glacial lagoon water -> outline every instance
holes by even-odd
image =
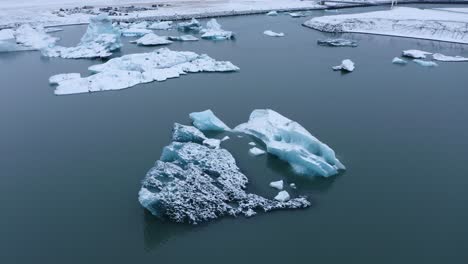
[[[390,61],[405,49],[418,49],[468,57],[468,46],[403,38],[353,34],[331,35],[299,26],[306,18],[255,16],[218,18],[224,28],[238,33],[235,41],[173,43],[168,48],[205,53],[218,60],[229,60],[241,68],[240,72],[227,74],[213,73],[193,74],[164,82],[155,82],[120,91],[56,97],[46,79],[55,73],[76,72],[86,75],[88,66],[95,64],[100,60],[43,59],[38,52],[0,54],[0,263],[231,263],[464,263],[468,258],[468,167],[468,106],[468,63],[439,63],[439,67],[426,68],[410,62],[407,66],[394,65]],[[293,195],[309,195],[313,207],[303,210],[279,211],[248,218],[226,218],[196,227],[161,221],[143,210],[136,199],[141,180],[169,142],[173,122],[189,123],[188,113],[211,108],[230,127],[245,122],[253,108],[271,108],[300,123],[313,134],[336,150],[338,156],[348,169],[334,178],[310,180],[295,175],[284,162],[267,155],[256,157],[248,155],[250,137],[233,137],[222,144],[236,157],[239,166],[250,179],[249,191],[272,197],[277,193],[267,185],[270,181],[282,179],[299,187],[296,191],[287,189]],[[331,48],[316,45],[316,40],[334,36],[348,38],[360,42],[357,48]],[[54,34],[61,37],[63,46],[76,44],[84,31],[85,26],[73,26]],[[347,75],[330,69],[347,57],[356,63],[356,71]],[[127,43],[118,55],[153,50]],[[286,34],[285,38],[271,38],[261,33],[268,29]],[[348,9],[339,12],[356,12],[364,9]],[[313,11],[314,15],[331,14],[321,11]],[[216,134],[220,139],[228,134]]]

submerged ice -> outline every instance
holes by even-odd
[[[227,61],[217,61],[205,54],[200,55],[193,52],[183,51],[173,51],[166,48],[162,48],[151,52],[125,55],[121,57],[111,59],[105,63],[91,66],[87,69],[96,74],[86,77],[69,79],[58,82],[55,90],[55,94],[60,95],[123,89],[131,87],[138,84],[156,81],[163,81],[171,78],[175,78],[188,73],[203,72],[230,72],[239,70],[238,67]]]

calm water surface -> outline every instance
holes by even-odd
[[[55,97],[46,79],[53,74],[68,72],[88,73],[86,68],[100,60],[71,60],[42,58],[38,52],[0,54],[0,264],[41,263],[215,263],[466,263],[468,259],[468,170],[467,166],[468,148],[468,63],[441,63],[437,68],[425,68],[412,63],[402,67],[390,63],[404,49],[418,49],[468,57],[468,47],[462,45],[392,37],[347,34],[339,36],[359,41],[358,48],[331,48],[316,46],[317,39],[334,36],[299,26],[305,19],[294,19],[287,16],[270,17],[260,15],[218,19],[224,28],[237,32],[236,41],[175,43],[169,48],[206,53],[219,60],[229,60],[241,68],[241,72],[229,74],[192,74],[164,82],[147,84],[120,91]],[[196,227],[160,221],[143,210],[136,199],[141,180],[169,142],[173,122],[189,123],[189,112],[211,109],[231,127],[246,121],[250,112],[258,108],[271,108],[298,122],[334,149],[349,170],[331,179],[309,180],[295,176],[286,164],[270,156],[252,157],[247,154],[249,138],[232,137],[224,145],[236,157],[239,166],[251,180],[249,190],[269,197],[276,195],[267,183],[282,178],[299,186],[297,191],[288,190],[294,195],[307,194],[314,205],[306,210],[279,211],[250,218],[226,218]],[[74,45],[86,29],[77,25],[57,34],[65,45]],[[334,73],[330,68],[346,58],[356,61],[356,71],[350,74]],[[135,46],[125,40],[125,46],[119,55],[153,50]],[[285,38],[268,38],[261,33],[267,29],[287,33]],[[353,9],[340,12],[356,12],[364,9]],[[324,11],[315,11],[313,15],[323,15]]]

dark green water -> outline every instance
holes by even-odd
[[[41,58],[38,52],[0,54],[0,264],[47,263],[320,263],[464,263],[468,260],[468,139],[467,135],[468,123],[468,63],[442,63],[436,68],[425,68],[412,63],[402,67],[390,63],[404,49],[418,49],[468,57],[468,46],[419,40],[367,35],[342,35],[360,42],[358,48],[329,48],[317,46],[316,40],[331,36],[300,26],[305,19],[294,19],[287,16],[271,17],[261,15],[218,19],[224,28],[237,32],[236,41],[175,43],[169,48],[205,53],[219,60],[229,60],[241,68],[241,72],[229,74],[192,74],[165,82],[148,84],[121,91],[56,97],[46,79],[53,74],[68,72],[87,74],[87,67],[100,61],[49,59]],[[257,108],[271,108],[300,123],[313,134],[333,148],[349,170],[337,177],[312,181],[295,176],[284,163],[267,156],[254,158],[247,154],[249,138],[233,137],[223,145],[235,155],[239,166],[251,180],[249,190],[271,197],[276,193],[267,186],[270,181],[282,178],[299,186],[296,194],[308,194],[314,206],[305,210],[279,211],[250,218],[227,218],[197,227],[162,222],[143,211],[137,200],[140,181],[169,142],[173,122],[189,123],[188,113],[211,108],[230,127],[246,121],[250,112]],[[64,37],[62,44],[72,45],[79,40],[86,27],[70,27],[56,35]],[[347,57],[357,63],[355,72],[344,75],[329,69]],[[121,54],[153,50],[126,43]],[[261,33],[267,29],[287,33],[285,38],[268,38]]]

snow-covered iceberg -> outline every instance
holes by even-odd
[[[172,28],[173,21],[160,21],[159,22],[155,22],[148,26],[148,29],[157,30],[168,30]]]
[[[439,65],[436,62],[423,60],[419,59],[415,59],[412,61],[419,65],[426,67],[435,67]]]
[[[202,33],[201,38],[205,39],[218,40],[223,40],[230,39],[234,37],[234,35],[232,31],[226,31],[222,29],[220,24],[218,23],[216,19],[213,18],[208,21],[206,27],[200,31]]]
[[[344,170],[345,166],[336,158],[335,153],[331,148],[317,139],[298,123],[293,121],[270,109],[254,110],[251,114],[248,122],[237,126],[233,131],[242,132],[254,136],[265,143],[268,152],[289,163],[295,172],[303,175],[320,176],[328,177],[337,174],[339,170]]]
[[[467,62],[468,60],[468,58],[467,57],[457,56],[449,56],[438,53],[435,53],[432,55],[434,60],[448,62]]]
[[[333,39],[317,40],[317,44],[322,46],[337,47],[357,47],[358,45],[356,41],[346,39],[336,38],[338,39]]]
[[[398,64],[403,65],[407,64],[407,61],[398,57],[394,57],[396,58],[393,58],[392,63],[394,64]]]
[[[230,72],[239,70],[238,67],[227,61],[217,61],[205,54],[200,55],[193,52],[179,51],[174,51],[166,48],[162,48],[148,53],[131,54],[109,60],[105,63],[91,66],[87,69],[96,74],[86,77],[69,79],[59,82],[54,93],[58,95],[125,89],[141,83],[146,83],[156,81],[163,81],[171,78],[175,78],[188,73],[203,72]]]
[[[138,199],[141,205],[147,209],[155,216],[177,222],[184,222],[192,224],[196,224],[227,216],[234,216],[243,215],[247,217],[255,215],[257,210],[266,212],[277,209],[305,208],[311,205],[304,197],[291,199],[283,194],[275,200],[265,198],[255,194],[246,192],[248,179],[239,169],[233,156],[225,149],[213,149],[202,145],[197,142],[188,142],[187,139],[191,137],[177,135],[172,138],[183,138],[182,142],[175,140],[170,145],[165,147],[160,158],[148,172],[143,180]],[[195,132],[196,128],[188,129],[184,128],[184,135],[190,131],[194,133],[196,139],[201,132]]]
[[[23,24],[15,30],[10,29],[6,29],[0,30],[0,52],[20,51],[27,50],[41,50],[55,45],[55,44],[58,39],[47,34],[44,28],[40,27],[33,27],[27,24]]]
[[[263,34],[271,37],[284,37],[285,35],[285,34],[281,32],[279,33],[269,30],[267,30],[263,32]]]
[[[433,54],[432,53],[424,51],[418,50],[412,49],[414,50],[405,50],[402,52],[402,56],[412,58],[418,59],[422,59],[426,58],[426,54],[427,55]]]
[[[210,109],[207,110],[199,112],[194,112],[189,114],[194,126],[199,129],[203,131],[229,131],[230,129],[226,124],[217,117],[216,116]]]
[[[177,28],[178,30],[183,31],[193,31],[197,32],[201,30],[202,28],[201,24],[197,19],[193,18],[192,17],[191,21],[186,22],[182,22],[178,23]]]
[[[180,36],[169,36],[166,38],[172,41],[196,41],[200,40],[192,35],[182,35]]]
[[[172,41],[167,39],[167,37],[159,36],[153,33],[149,33],[138,39],[132,42],[136,43],[138,45],[148,46],[165,45],[172,43]]]
[[[353,14],[346,14],[329,16],[315,17],[305,22],[304,25],[311,28],[327,32],[345,32],[364,33],[405,37],[436,40],[463,43],[468,43],[468,16],[463,13],[450,12],[442,10],[411,8],[409,7],[394,7],[393,9],[387,10]]]
[[[91,18],[87,30],[81,39],[78,45],[74,47],[68,47],[56,46],[47,48],[42,51],[43,55],[49,57],[59,57],[72,59],[87,58],[102,58],[111,56],[113,51],[121,48],[122,44],[119,29],[113,26],[110,18],[104,15],[99,15]]]
[[[341,64],[337,66],[333,66],[332,69],[336,71],[341,70],[341,71],[350,72],[354,71],[355,67],[354,62],[348,59],[344,59]]]

